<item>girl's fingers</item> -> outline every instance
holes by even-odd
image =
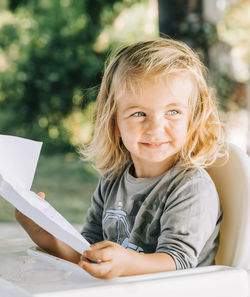
[[[45,193],[44,192],[40,192],[37,194],[40,198],[45,199]]]
[[[88,259],[82,255],[80,257],[80,261],[88,261]]]
[[[91,275],[98,278],[107,279],[111,277],[109,277],[109,273],[111,266],[112,265],[108,262],[99,263],[99,264],[92,263],[85,261],[81,261],[77,264]]]
[[[104,248],[113,246],[115,243],[110,241],[105,240],[105,241],[98,242],[91,245],[91,249],[102,249]]]
[[[97,249],[91,250],[86,250],[83,255],[85,257],[88,259],[96,261],[100,260],[105,262],[106,261],[111,261],[113,258],[112,252],[110,248],[106,247],[108,248]]]
[[[99,260],[104,261],[109,261],[110,259],[105,251],[101,249],[102,250],[97,250],[85,251],[83,254],[84,257],[90,260],[97,261]]]

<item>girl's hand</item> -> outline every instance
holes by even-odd
[[[102,241],[91,245],[92,250],[87,250],[84,252],[78,265],[88,272],[90,274],[95,277],[103,279],[108,279],[124,275],[126,264],[130,263],[129,259],[130,257],[130,251],[124,248],[120,245],[116,243],[109,241]],[[102,261],[99,263],[94,263],[89,261],[87,259],[97,261]]]

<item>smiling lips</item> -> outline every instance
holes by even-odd
[[[139,144],[141,144],[145,147],[153,149],[157,149],[160,148],[169,143],[170,142],[151,142],[153,143],[149,142],[142,142]]]

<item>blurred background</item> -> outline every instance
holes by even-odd
[[[82,224],[90,203],[90,199],[98,180],[98,175],[90,164],[82,162],[77,153],[77,148],[80,144],[89,143],[93,130],[93,118],[95,107],[95,101],[101,79],[105,59],[113,48],[119,45],[157,36],[162,33],[186,42],[197,51],[209,70],[209,82],[216,90],[220,108],[220,115],[225,124],[228,141],[235,143],[245,151],[250,152],[249,134],[250,102],[249,66],[250,62],[250,0],[81,0],[0,0],[0,134],[14,135],[44,142],[32,189],[37,192],[44,191],[49,202],[73,224]],[[0,197],[0,222],[14,222],[13,207]]]

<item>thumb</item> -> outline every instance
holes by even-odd
[[[44,192],[40,192],[37,194],[40,198],[45,199],[45,193]]]

